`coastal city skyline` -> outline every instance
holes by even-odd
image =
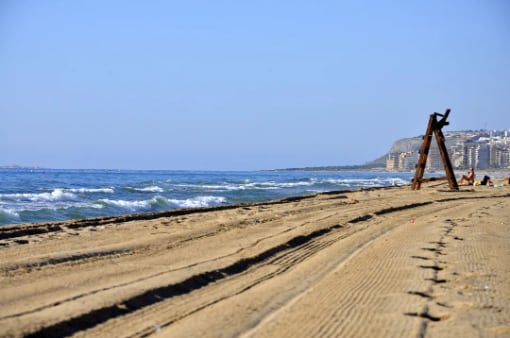
[[[458,169],[465,169],[469,168],[480,169],[506,169],[510,168],[510,129],[500,130],[455,131],[445,132],[445,145],[453,168]],[[400,144],[394,144],[388,153],[386,164],[387,171],[405,171],[414,170],[417,162],[420,155],[421,137],[399,140]],[[426,170],[430,171],[443,170],[444,166],[435,138],[431,144],[430,152],[428,158]]]

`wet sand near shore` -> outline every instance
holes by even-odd
[[[421,191],[411,191],[408,186],[328,193],[264,203],[50,223],[0,226],[0,336],[15,337],[28,336],[127,337],[158,336],[181,337],[312,337],[510,337],[510,187],[463,187],[457,192],[448,191],[445,185],[423,185]]]

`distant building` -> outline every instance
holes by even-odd
[[[491,144],[490,147],[490,155],[489,153],[490,161],[490,167],[495,168],[509,168],[510,166],[510,149],[502,146],[498,144]]]
[[[488,169],[489,167],[489,157],[490,159],[489,145],[486,143],[479,143],[477,147],[476,148],[476,154],[475,152],[476,158],[476,163],[475,167],[478,169]]]
[[[411,170],[411,171],[415,169],[419,158],[419,153],[417,152],[406,152],[404,157],[403,158],[401,169],[406,171]]]
[[[386,169],[389,171],[410,171],[414,170],[418,161],[419,155],[417,152],[408,151],[410,152],[390,152],[387,159],[386,164]]]
[[[427,166],[426,168],[431,171],[434,171],[444,169],[444,167],[440,153],[436,142],[432,142],[430,148],[427,160]]]
[[[463,167],[466,168],[475,167],[476,162],[475,157],[475,148],[476,146],[474,142],[466,142],[464,143],[463,152]]]
[[[488,169],[490,166],[490,149],[488,144],[484,142],[474,142],[470,141],[464,143],[464,167],[467,168],[472,167],[476,169]]]
[[[399,170],[399,153],[389,153],[388,156],[386,163],[386,169],[389,171],[395,171]]]

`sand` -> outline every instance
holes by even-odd
[[[0,226],[0,337],[34,336],[137,337],[150,335],[180,337],[510,337],[510,188],[463,187],[457,192],[448,191],[445,185],[424,185],[420,191],[412,191],[407,186],[347,192],[335,192],[265,203],[54,223]]]

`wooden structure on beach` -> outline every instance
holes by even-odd
[[[435,113],[430,115],[428,126],[424,136],[422,145],[420,149],[420,155],[416,167],[416,171],[412,183],[412,190],[419,190],[421,186],[421,183],[425,182],[443,180],[448,180],[450,190],[458,190],[459,188],[456,180],[451,162],[449,158],[445,143],[445,138],[441,129],[448,124],[447,119],[451,109],[447,109],[444,114]],[[430,148],[433,134],[434,134],[445,170],[446,177],[437,177],[423,178]],[[441,116],[441,120],[437,120],[437,116]]]

